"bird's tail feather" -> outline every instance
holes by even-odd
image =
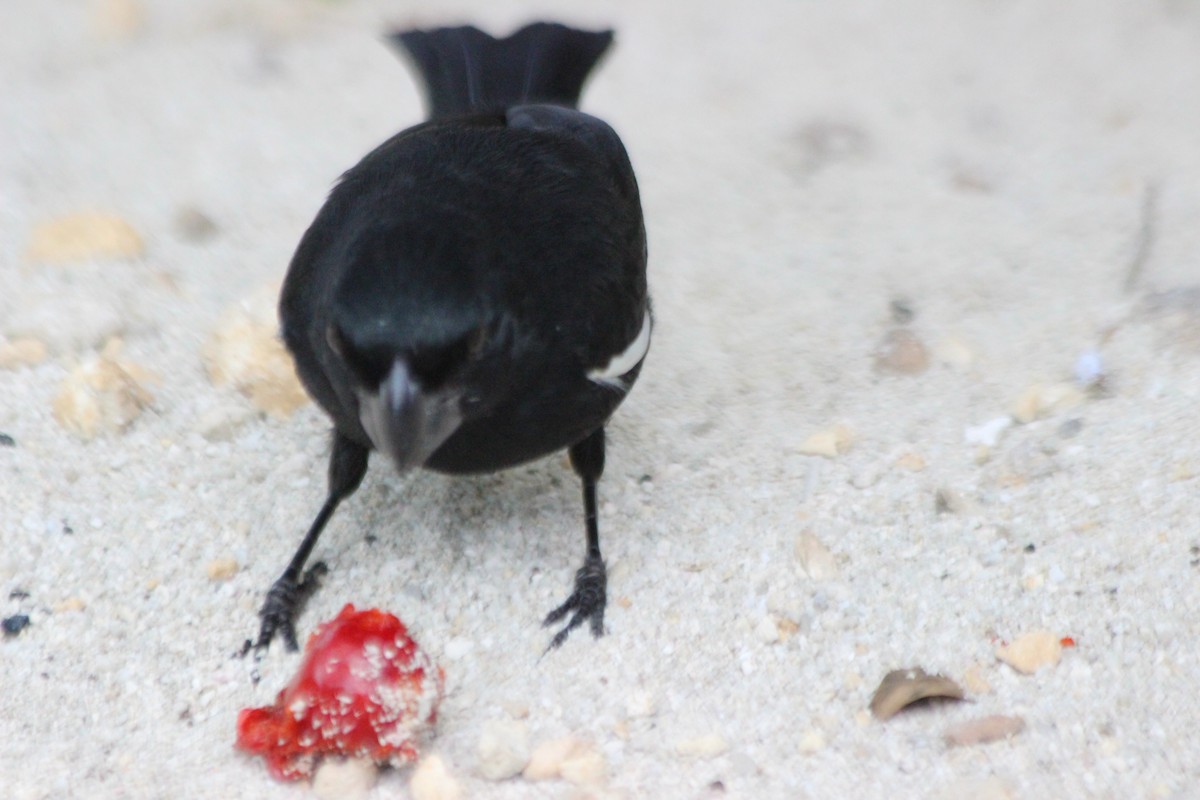
[[[476,112],[502,111],[514,105],[526,103],[547,103],[575,107],[587,76],[613,40],[613,31],[586,32],[555,23],[538,22],[525,26],[507,38],[497,39],[471,26],[401,31],[389,35],[390,41],[410,56],[424,85],[429,117],[433,119]]]

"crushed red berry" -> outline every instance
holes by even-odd
[[[444,672],[419,648],[397,616],[375,609],[359,611],[348,603],[336,618],[318,627],[306,643],[303,661],[291,683],[278,694],[274,706],[242,709],[237,722],[237,748],[264,757],[271,774],[282,781],[309,777],[322,757],[329,755],[364,758],[397,766],[416,760],[419,737],[434,724],[444,688]]]

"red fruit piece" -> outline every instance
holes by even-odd
[[[417,759],[417,740],[423,731],[434,724],[444,688],[444,673],[418,648],[397,616],[375,609],[358,611],[348,603],[336,618],[318,627],[306,643],[304,657],[296,676],[278,695],[274,706],[242,709],[238,717],[236,747],[265,758],[271,774],[282,781],[309,777],[322,756],[364,757],[398,766]]]

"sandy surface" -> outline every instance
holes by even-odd
[[[0,644],[0,795],[7,798],[305,797],[232,748],[237,710],[269,701],[298,661],[277,648],[257,665],[230,657],[256,628],[256,609],[323,498],[327,421],[312,405],[279,419],[208,379],[200,353],[226,311],[277,279],[335,176],[387,135],[420,119],[419,99],[404,68],[377,39],[386,25],[472,20],[501,31],[538,15],[618,28],[618,45],[586,91],[583,107],[610,120],[626,141],[643,187],[659,326],[641,381],[612,424],[601,534],[611,571],[608,637],[578,636],[539,662],[547,637],[538,619],[565,596],[584,549],[577,485],[562,457],[477,480],[395,474],[381,461],[332,523],[317,551],[332,572],[300,623],[304,633],[348,602],[396,611],[446,671],[449,691],[430,751],[440,754],[468,797],[1086,797],[1200,797],[1200,188],[1200,8],[1188,2],[651,3],[452,3],[441,13],[403,3],[215,0],[129,1],[0,4],[0,336],[37,338],[50,350],[41,364],[0,369],[0,428],[16,445],[0,447],[0,608],[33,624]],[[55,420],[51,406],[69,372],[115,334],[154,400],[123,430],[85,443]],[[484,779],[477,750],[487,722],[523,723],[533,745],[572,734],[592,743],[606,765],[599,785]],[[37,225],[85,209],[117,214],[143,237],[142,256],[43,265],[27,255]],[[916,664],[965,682],[970,702],[913,710],[879,723],[865,710],[884,673]],[[995,646],[1040,629],[1075,641],[1058,664],[1024,676],[995,658]],[[880,343],[906,313],[930,364],[914,374],[892,374],[875,363]],[[1008,741],[948,748],[945,728],[991,714],[1020,715],[1027,727]],[[1038,384],[1061,401],[1031,422],[980,432]],[[189,207],[213,219],[216,233],[197,242],[175,219]],[[384,773],[372,797],[408,797],[410,770]],[[1101,356],[1101,385],[1080,385],[1074,373],[1082,354]],[[840,431],[836,457],[805,455],[810,436]],[[209,565],[228,558],[239,566],[227,580],[209,578]]]

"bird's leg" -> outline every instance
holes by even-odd
[[[306,562],[321,533],[341,501],[355,492],[367,471],[369,450],[335,431],[328,472],[328,496],[286,569],[271,587],[260,611],[261,624],[258,640],[251,645],[254,649],[266,649],[277,632],[282,634],[289,651],[297,651],[298,645],[295,629],[295,620],[301,608],[316,588],[318,580],[328,570],[323,562],[318,562],[302,574]]]
[[[570,613],[571,617],[566,626],[555,635],[548,646],[547,651],[560,647],[571,632],[585,621],[589,621],[592,634],[597,638],[604,633],[604,615],[607,599],[606,593],[607,575],[599,544],[596,485],[604,470],[605,454],[605,431],[601,428],[570,448],[569,453],[572,466],[581,479],[586,523],[587,549],[583,565],[576,573],[574,591],[568,599],[546,617],[543,624],[547,626],[555,624]]]

